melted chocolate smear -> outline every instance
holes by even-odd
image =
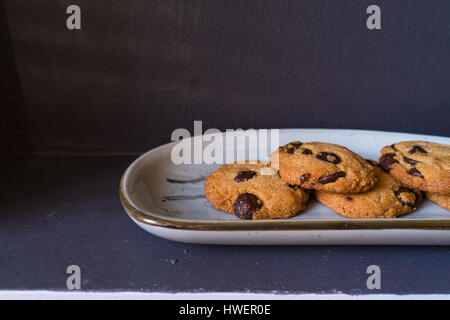
[[[248,193],[240,194],[235,201],[234,206],[234,211],[237,217],[244,220],[249,220],[253,218],[253,214],[261,208],[262,204],[259,199],[255,195]]]
[[[170,183],[182,184],[197,183],[206,180],[206,177],[202,176],[203,177],[188,179],[176,179],[166,178],[166,180]]]
[[[342,161],[339,156],[331,152],[319,152],[316,157],[320,160],[331,163],[336,164],[340,163]]]
[[[245,182],[255,177],[258,174],[254,171],[239,171],[237,175],[234,179],[237,182]]]
[[[413,165],[417,165],[415,164],[421,163],[421,161],[415,160],[404,156],[403,159],[403,161],[407,163]]]
[[[310,150],[306,148],[304,148],[302,152],[302,154],[309,155],[314,153]]]
[[[205,198],[205,195],[178,195],[180,196],[175,195],[173,196],[163,196],[162,198],[163,202],[168,201],[174,201],[189,200],[193,200]]]
[[[426,149],[425,151],[421,146],[412,146],[414,147],[410,150],[409,151],[410,154],[427,153]]]
[[[413,168],[408,171],[408,172],[410,175],[419,177],[424,178],[424,177],[420,171],[415,168]]]
[[[346,175],[346,173],[342,171],[341,171],[330,174],[326,175],[325,175],[321,177],[318,179],[318,183],[322,184],[326,184],[334,182],[339,178],[341,177],[345,177]]]
[[[303,174],[300,178],[300,179],[302,183],[309,179],[311,175],[310,173],[307,173]]]
[[[418,199],[417,195],[414,192],[414,191],[409,188],[405,187],[400,187],[394,192],[397,198],[402,205],[406,205],[413,208],[416,207],[416,203]],[[405,192],[406,193],[413,193],[415,197],[415,202],[413,203],[403,201],[400,197],[400,194]]]
[[[380,167],[383,171],[388,172],[391,170],[393,165],[399,162],[395,159],[394,158],[395,154],[393,153],[389,153],[385,154],[380,157],[379,164]]]

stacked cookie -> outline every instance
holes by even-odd
[[[205,191],[207,199],[217,208],[229,213],[234,214],[241,219],[263,219],[288,218],[293,216],[305,209],[309,200],[309,192],[305,189],[294,186],[290,186],[277,175],[275,170],[271,168],[269,163],[258,161],[253,162],[226,164],[222,166],[208,177],[205,186]]]
[[[303,144],[296,142],[281,147],[271,157],[272,162],[277,164],[281,177],[289,183],[298,185],[304,188],[315,190],[317,200],[342,215],[353,218],[392,218],[414,211],[422,198],[420,192],[403,186],[393,178],[378,168],[376,162],[371,160],[365,160],[345,147],[333,144],[316,142]]]
[[[353,218],[394,218],[414,211],[422,201],[422,193],[418,190],[428,191],[427,195],[432,200],[448,209],[450,179],[449,172],[449,146],[420,142],[404,142],[383,148],[379,166],[374,160],[365,160],[345,147],[333,144],[317,142],[305,143],[295,141],[281,147],[271,155],[270,164],[258,161],[243,163],[226,164],[209,176],[205,185],[207,199],[217,208],[235,215],[242,219],[267,219],[291,217],[306,209],[309,199],[310,191],[314,189],[317,200],[342,215]]]
[[[406,141],[387,146],[381,150],[380,165],[381,168],[403,184],[412,188],[416,188],[425,192],[428,199],[429,199],[445,209],[450,210],[450,145],[421,141]]]

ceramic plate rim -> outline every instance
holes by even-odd
[[[416,219],[412,220],[402,219],[357,219],[335,220],[317,220],[313,221],[309,220],[291,220],[287,219],[281,220],[219,221],[203,221],[163,218],[158,215],[151,212],[147,212],[139,208],[131,201],[126,188],[128,178],[133,169],[142,161],[153,153],[157,153],[167,148],[177,142],[169,142],[145,152],[132,162],[125,171],[122,176],[120,181],[119,192],[121,203],[128,215],[132,218],[147,225],[164,228],[190,230],[221,231],[254,231],[277,230],[369,230],[396,229],[435,230],[450,230],[450,219],[438,220]],[[369,134],[381,134],[385,135],[398,134],[415,136],[420,135],[431,138],[448,139],[448,137],[419,134],[396,132],[370,130],[348,129],[339,129],[287,128],[278,130],[331,131],[349,132]]]

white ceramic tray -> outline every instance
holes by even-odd
[[[142,155],[129,166],[122,178],[120,188],[120,195],[123,206],[133,221],[145,230],[163,238],[182,242],[212,244],[282,245],[295,244],[393,244],[416,245],[450,245],[450,212],[427,200],[413,213],[397,219],[352,219],[341,216],[325,206],[313,200],[306,211],[293,218],[276,220],[244,221],[238,219],[234,216],[213,208],[204,195],[204,184],[206,177],[216,169],[219,165],[195,164],[187,164],[175,165],[171,160],[171,152],[175,142],[156,148]],[[401,133],[355,130],[305,129],[280,129],[279,140],[281,145],[295,140],[328,142],[343,145],[367,159],[379,160],[379,150],[384,146],[406,140],[422,140],[450,144],[450,138]],[[202,136],[192,138],[201,141]]]

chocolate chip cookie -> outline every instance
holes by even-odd
[[[377,180],[375,172],[372,166],[358,155],[343,146],[333,144],[317,142],[303,143],[295,141],[281,147],[271,155],[271,163],[274,168],[278,170],[283,180],[292,185],[296,185],[308,189],[312,189],[343,193],[354,193],[367,191],[373,187]]]
[[[426,195],[428,199],[445,209],[450,210],[450,194],[446,195],[442,195],[442,194],[426,192]]]
[[[348,193],[344,194],[321,191],[315,191],[317,200],[342,215],[351,218],[395,218],[409,213],[415,210],[422,201],[422,193],[418,190],[406,187],[397,182],[394,178],[377,167],[374,167],[378,181],[372,189],[366,192],[353,194]]]
[[[386,146],[381,150],[380,166],[384,171],[388,172],[396,179],[405,185],[425,191],[442,194],[450,194],[450,145],[441,144],[423,141],[407,141],[393,144],[394,145]]]
[[[291,217],[305,209],[309,200],[309,191],[296,186],[290,186],[280,178],[276,171],[271,168],[269,164],[257,161],[256,163],[236,163],[223,165],[208,177],[205,186],[205,191],[207,199],[217,208],[226,212],[231,213],[244,220],[253,219],[264,219],[287,218]]]

